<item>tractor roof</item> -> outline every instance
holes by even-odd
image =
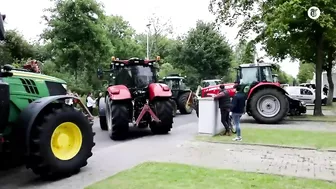
[[[167,76],[162,79],[184,79],[184,77],[176,76]]]
[[[152,65],[154,63],[159,61],[160,59],[159,55],[157,58],[158,59],[153,60],[149,60],[145,59],[147,60],[136,58],[131,58],[127,60],[121,60],[117,59],[114,57],[112,57],[112,63],[116,65],[120,64],[125,65],[141,65],[145,64],[148,65]]]
[[[202,80],[202,82],[206,82],[217,81],[222,81],[219,79],[208,79],[206,80]]]
[[[64,84],[67,83],[64,80],[54,77],[38,73],[29,72],[27,71],[23,71],[13,70],[12,73],[13,73],[13,77],[20,77],[37,79],[51,81]]]
[[[249,64],[242,64],[238,66],[241,68],[256,67],[269,67],[273,65],[272,63],[253,63]]]

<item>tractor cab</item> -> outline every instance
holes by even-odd
[[[190,90],[186,85],[184,81],[185,79],[185,77],[182,77],[178,74],[171,74],[163,78],[162,82],[168,85],[169,87],[172,91],[174,97],[174,92],[177,93],[182,90]]]
[[[236,83],[240,85],[244,85],[244,91],[248,93],[249,89],[256,85],[260,83],[278,83],[277,81],[277,77],[276,77],[272,74],[272,70],[273,64],[263,63],[258,63],[254,64],[241,64],[237,69],[237,74]]]
[[[157,68],[156,63],[161,58],[159,57],[155,60],[145,60],[137,58],[131,58],[127,60],[119,60],[112,56],[112,62],[110,65],[110,70],[106,71],[110,73],[110,79],[109,84],[110,86],[115,85],[124,85],[130,89],[131,91],[144,89],[148,87],[149,84],[157,82]],[[97,74],[100,79],[103,77],[103,71],[99,68]]]

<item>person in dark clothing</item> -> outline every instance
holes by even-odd
[[[232,118],[236,128],[237,136],[232,140],[237,141],[242,141],[240,125],[240,120],[241,116],[245,113],[246,100],[247,98],[245,93],[244,92],[242,87],[238,85],[236,88],[236,93],[232,100],[232,106],[231,110],[232,114]]]
[[[221,116],[221,121],[225,129],[224,135],[226,135],[231,136],[230,123],[230,113],[231,103],[231,99],[227,90],[226,90],[224,85],[220,85],[220,93],[214,97],[216,101],[217,100],[218,100]]]
[[[328,95],[328,86],[326,85],[324,85],[323,90],[324,95],[328,96],[326,95]]]

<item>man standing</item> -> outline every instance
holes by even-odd
[[[217,100],[218,100],[221,116],[221,121],[225,129],[225,131],[224,135],[232,136],[231,135],[230,124],[229,120],[231,104],[231,99],[227,90],[226,90],[224,85],[220,85],[220,93],[214,97],[216,101]]]

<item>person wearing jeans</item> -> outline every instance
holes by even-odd
[[[232,140],[236,141],[242,141],[241,131],[240,126],[240,120],[241,116],[245,113],[246,97],[246,95],[244,92],[242,87],[238,85],[236,88],[236,93],[232,100],[232,110],[231,108],[233,122],[234,122],[236,129],[237,136]]]

